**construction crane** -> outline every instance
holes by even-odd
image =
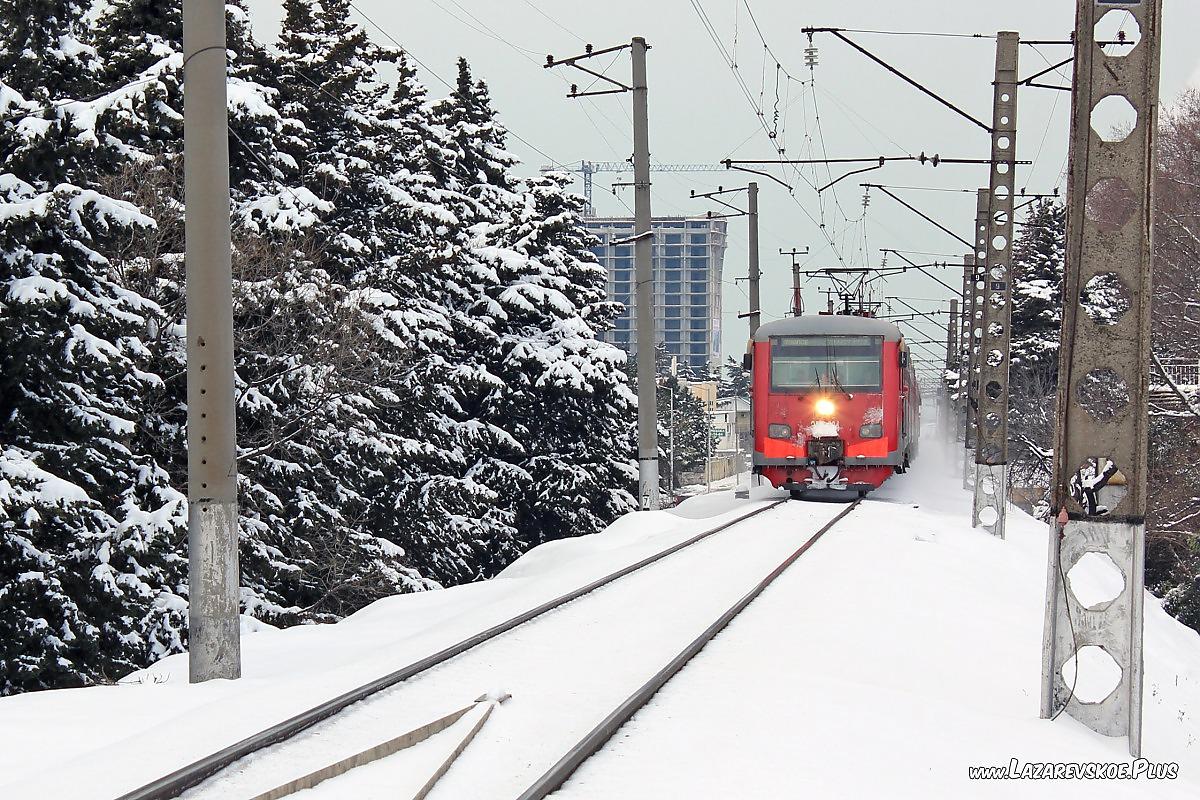
[[[632,160],[625,161],[581,161],[577,164],[552,166],[548,165],[541,167],[541,172],[558,171],[571,172],[582,175],[588,216],[595,216],[593,198],[593,176],[597,173],[620,173],[633,171]],[[652,172],[682,173],[687,172],[723,172],[728,169],[723,165],[693,164],[652,164],[650,168]]]

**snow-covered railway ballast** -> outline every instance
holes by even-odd
[[[808,499],[855,499],[880,486],[892,473],[905,471],[917,454],[920,430],[920,394],[908,347],[897,325],[868,316],[822,314],[784,319],[758,327],[752,343],[753,470],[776,487],[791,490],[793,497]]]

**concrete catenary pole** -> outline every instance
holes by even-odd
[[[780,248],[779,254],[790,256],[792,260],[792,277],[793,287],[790,313],[797,318],[803,314],[803,305],[801,265],[798,258],[809,254],[810,248],[806,247],[802,249],[794,248],[787,250]]]
[[[675,403],[675,385],[677,385],[677,359],[672,355],[671,362],[670,375],[672,380],[667,384],[669,391],[669,403],[668,426],[669,435],[668,448],[669,457],[668,466],[668,488],[670,493],[668,503],[673,506],[675,491]]]
[[[958,365],[959,308],[959,301],[956,297],[950,300],[950,312],[947,327],[947,341],[946,364],[948,370],[956,370]]]
[[[760,260],[758,182],[748,182],[748,223],[749,281],[750,303],[749,330],[750,338],[749,347],[753,349],[754,336],[761,324],[761,300],[760,285],[761,279]],[[737,425],[737,400],[735,396],[734,401],[734,426],[735,440],[738,436]],[[752,474],[750,480],[751,486],[758,486],[759,477]]]
[[[943,447],[952,449],[956,436],[956,423],[955,402],[947,376],[958,372],[957,353],[957,337],[959,322],[959,301],[951,298],[949,319],[947,323],[946,338],[945,370],[941,387],[942,405],[942,415],[939,420],[943,437]]]
[[[1142,723],[1144,562],[1148,442],[1148,389],[1150,354],[1152,220],[1160,61],[1162,0],[1117,3],[1077,0],[1077,5],[1062,338],[1059,365],[1052,508],[1056,512],[1049,537],[1041,715],[1051,718],[1064,711],[1094,731],[1111,736],[1127,736],[1130,755],[1140,756]],[[1110,562],[1124,578],[1120,590],[1088,598],[1088,606],[1075,593],[1073,569],[1084,559]],[[1095,32],[1107,13],[1135,35],[1135,46],[1097,45]],[[1123,106],[1136,122],[1117,131],[1092,125],[1092,114],[1100,103]],[[1106,695],[1079,696],[1075,688],[1096,679],[1097,665],[1105,662],[1115,676]]]
[[[968,351],[967,426],[965,442],[963,485],[966,490],[974,486],[975,474],[975,452],[978,442],[979,405],[978,400],[980,367],[979,362],[983,330],[986,259],[987,219],[989,203],[989,189],[978,189],[977,194],[977,206],[974,238],[976,250],[971,256],[971,324]]]
[[[978,418],[973,515],[973,524],[1003,539],[1005,532],[1007,496],[1007,449],[1009,368],[1013,226],[1017,124],[1017,76],[1019,37],[1016,32],[1004,31],[997,35],[988,214],[983,252],[986,263],[981,350],[979,361]]]
[[[189,670],[191,682],[240,676],[238,528],[234,392],[230,204],[226,88],[226,45],[225,4],[216,0],[187,0],[184,5],[185,95],[185,224],[186,252],[189,543]]]
[[[637,286],[635,302],[638,363],[638,422],[639,492],[642,510],[656,510],[660,508],[656,381],[655,320],[653,299],[652,226],[649,146],[648,141],[648,96],[646,54],[648,46],[643,37],[633,37],[632,45],[635,212],[635,266]]]
[[[792,267],[793,283],[793,291],[791,312],[794,317],[801,317],[803,312],[802,289],[800,267],[799,262],[793,261]]]
[[[967,390],[969,379],[969,355],[971,343],[973,286],[974,282],[974,253],[964,255],[964,261],[958,341],[958,363],[957,367],[959,375],[957,411],[958,418],[956,436],[965,443],[967,432],[968,409]]]
[[[749,316],[750,338],[752,342],[755,334],[761,323],[760,281],[759,224],[758,195],[758,182],[749,182],[748,187],[748,219],[749,299],[750,307]]]

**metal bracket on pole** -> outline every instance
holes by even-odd
[[[973,525],[1002,538],[1005,534],[1005,513],[1007,502],[1007,447],[1010,328],[1012,286],[1012,251],[1015,180],[1016,127],[1019,35],[1015,32],[1004,31],[997,34],[996,71],[994,90],[991,172],[985,237],[977,256],[985,261],[982,337],[979,360],[978,418],[973,516]]]
[[[1051,718],[1064,711],[1098,733],[1127,737],[1131,756],[1140,756],[1143,677],[1143,587],[1148,439],[1148,367],[1150,356],[1152,217],[1160,58],[1161,0],[1120,3],[1119,10],[1101,0],[1077,0],[1076,38],[1063,329],[1060,355],[1053,486],[1056,519],[1050,530],[1041,705],[1041,716]],[[1110,561],[1123,578],[1123,588],[1110,598],[1094,597],[1086,607],[1072,585],[1072,572],[1083,558]],[[1095,39],[1094,29],[1105,13],[1131,15],[1142,36],[1135,48],[1109,55]],[[1091,116],[1098,103],[1113,96],[1125,99],[1137,114],[1135,125],[1121,137],[1092,129]],[[1064,671],[1095,669],[1107,659],[1115,665],[1111,691],[1080,697]]]

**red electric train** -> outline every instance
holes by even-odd
[[[920,427],[920,393],[908,348],[899,329],[890,322],[870,317],[847,315],[823,315],[788,318],[760,326],[752,343],[753,470],[776,487],[790,490],[793,497],[804,499],[853,499],[879,487],[893,472],[904,472],[917,455]]]

